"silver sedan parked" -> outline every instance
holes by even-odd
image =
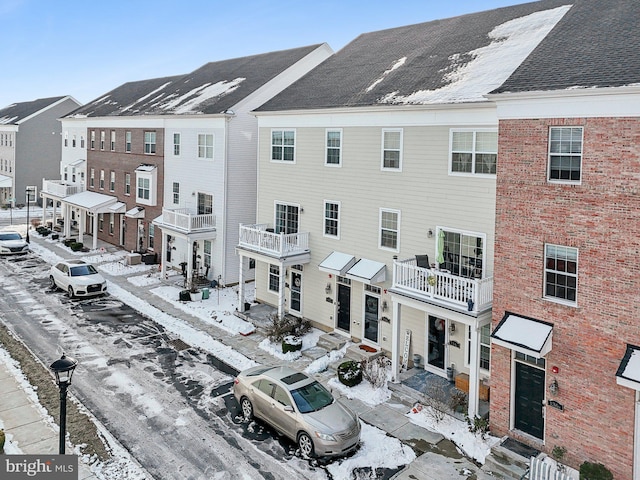
[[[51,267],[49,278],[51,287],[55,289],[59,288],[67,291],[70,297],[80,296],[84,297],[102,294],[107,291],[107,285],[106,281],[93,265],[80,260],[73,259],[60,262]]]
[[[267,423],[279,432],[297,443],[303,456],[307,457],[320,456],[332,456],[345,454],[355,449],[359,443],[361,428],[360,422],[356,414],[333,398],[332,394],[320,383],[304,374],[288,367],[273,367],[257,366],[240,372],[234,382],[234,395],[241,407],[244,418],[249,419],[255,416]]]

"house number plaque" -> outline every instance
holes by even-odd
[[[554,400],[551,400],[547,401],[547,405],[548,405],[561,411],[565,410],[564,409],[564,406],[558,402]]]

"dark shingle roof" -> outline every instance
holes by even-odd
[[[499,45],[503,39],[490,37],[490,33],[497,27],[506,23],[536,13],[570,4],[573,0],[544,0],[523,4],[419,24],[362,34],[334,55],[257,110],[262,111],[340,107],[366,106],[386,104],[415,104],[472,101],[482,101],[481,95],[488,93],[500,85],[527,55],[517,52],[523,56],[497,83],[489,84],[470,101],[462,90],[457,98],[453,96],[427,99],[416,97],[416,92],[445,92],[444,87],[450,89],[453,81],[450,74],[463,71],[479,54],[480,49],[488,51]],[[534,35],[536,27],[535,22],[525,19],[521,28],[521,42]],[[496,71],[502,62],[496,60]],[[398,62],[405,58],[404,63],[398,67]],[[510,50],[505,49],[504,59]],[[554,17],[561,16],[563,10]]]
[[[556,90],[579,87],[587,88],[623,86],[640,82],[640,3],[636,0],[574,0],[574,5],[536,49],[495,93],[533,91]]]
[[[208,63],[196,70],[186,75],[127,83],[117,88],[71,113],[68,117],[79,116],[99,117],[106,116],[204,114],[219,114],[230,108],[320,46],[312,45],[298,48]]]
[[[0,124],[16,124],[33,114],[57,102],[66,96],[59,96],[39,99],[27,102],[15,103],[0,109]]]

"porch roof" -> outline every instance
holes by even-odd
[[[343,253],[336,251],[334,251],[324,259],[318,266],[319,270],[337,275],[344,276],[347,271],[356,263],[356,258],[352,255]]]
[[[627,344],[627,348],[616,374],[616,380],[618,384],[636,390],[640,390],[640,347],[629,344]]]
[[[126,210],[125,216],[130,218],[139,219],[144,219],[145,217],[145,211],[144,207],[136,206],[131,209],[127,211]]]
[[[386,264],[363,258],[355,263],[346,273],[345,277],[367,284],[374,284],[384,282],[386,275]]]
[[[117,197],[89,191],[85,191],[65,197],[64,202],[93,212],[101,208],[107,207],[117,202]]]
[[[118,214],[125,213],[126,208],[126,204],[122,202],[116,202],[108,207],[108,213],[114,213]]]
[[[552,345],[552,338],[553,324],[532,318],[516,315],[510,312],[505,312],[505,314],[500,322],[491,335],[492,343],[505,347],[536,358],[541,358],[551,351]]]

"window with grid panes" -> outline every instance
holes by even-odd
[[[544,270],[545,274],[544,283],[544,294],[545,298],[557,299],[561,301],[573,304],[577,303],[577,280],[578,252],[577,248],[549,244],[545,244],[545,261]]]
[[[275,219],[275,233],[280,233],[289,234],[298,233],[299,207],[295,205],[281,204],[276,204]]]
[[[337,166],[341,165],[341,156],[342,134],[342,130],[326,130],[326,165]]]
[[[132,144],[132,135],[131,131],[126,131],[125,134],[125,151],[126,153],[130,153],[131,152]]]
[[[213,134],[198,134],[198,158],[213,159],[214,139]]]
[[[549,131],[549,181],[568,182],[580,182],[581,178],[581,167],[583,136],[583,127],[551,127]]]
[[[180,154],[180,133],[174,133],[173,136],[173,152],[174,156],[179,156]]]
[[[324,235],[334,237],[339,237],[339,212],[340,204],[337,202],[325,201],[324,210]]]
[[[496,175],[496,170],[497,158],[498,136],[497,131],[453,130],[451,134],[451,159],[450,168],[452,173],[463,173]]]
[[[385,169],[398,170],[401,168],[402,152],[402,129],[383,129],[382,133],[383,137],[382,168]]]
[[[172,184],[173,204],[178,205],[180,200],[180,190],[179,183],[177,182],[173,182]]]
[[[129,173],[125,173],[125,193],[126,195],[130,195],[131,193],[131,174]]]
[[[148,131],[144,131],[144,154],[156,154],[156,132]]]
[[[398,249],[399,219],[399,212],[397,211],[380,209],[380,247],[396,250]]]
[[[295,160],[295,130],[273,130],[271,133],[271,148],[272,152],[271,161],[292,162]]]
[[[268,287],[269,291],[275,292],[279,292],[279,282],[280,270],[279,266],[270,264],[269,267],[269,272]]]

